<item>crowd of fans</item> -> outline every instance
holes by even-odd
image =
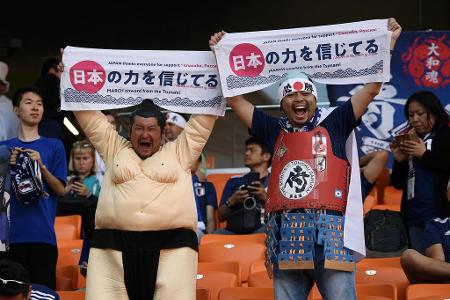
[[[61,123],[65,115],[59,111],[59,59],[53,58],[43,64],[41,76],[34,86],[22,87],[15,92],[12,101],[5,96],[10,84],[6,79],[8,66],[0,61],[0,145],[7,145],[11,150],[11,166],[20,152],[26,152],[39,164],[42,174],[45,196],[42,201],[29,205],[11,200],[11,226],[9,251],[2,253],[0,257],[22,264],[26,271],[8,261],[0,262],[0,295],[15,295],[8,287],[13,286],[22,295],[29,295],[39,283],[55,290],[55,273],[57,257],[57,243],[53,226],[56,215],[79,214],[83,216],[84,242],[80,263],[84,268],[88,266],[89,249],[92,241],[95,212],[106,167],[99,154],[88,139],[78,140]],[[392,140],[391,151],[395,159],[390,182],[397,188],[403,190],[401,209],[409,240],[409,249],[402,254],[402,264],[410,282],[450,282],[450,140],[449,117],[438,98],[432,92],[422,91],[410,96],[405,105],[404,112],[410,126],[404,131],[405,138]],[[248,234],[265,232],[264,204],[266,200],[272,156],[271,149],[256,137],[251,137],[245,142],[244,165],[250,169],[249,173],[230,178],[226,184],[219,203],[214,185],[207,180],[204,154],[200,156],[196,164],[191,168],[193,188],[197,207],[198,225],[196,233],[199,241],[204,234]],[[385,167],[389,155],[387,151],[379,151],[360,158],[363,201],[374,186],[376,179]],[[184,131],[189,116],[168,112],[161,143],[172,143]],[[108,112],[106,117],[115,128],[114,113]],[[225,226],[216,227],[225,222]]]

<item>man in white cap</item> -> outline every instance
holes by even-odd
[[[245,95],[228,98],[228,103],[236,114],[250,130],[252,134],[265,142],[273,154],[272,166],[265,209],[268,214],[266,246],[266,257],[273,273],[275,299],[307,299],[313,284],[317,284],[323,299],[356,299],[355,278],[355,259],[358,254],[364,255],[365,251],[362,216],[361,192],[359,182],[359,169],[356,155],[352,155],[352,149],[347,149],[346,142],[369,104],[379,92],[382,82],[368,83],[360,90],[353,95],[350,101],[333,110],[317,109],[317,90],[312,80],[305,73],[293,72],[279,80],[278,99],[286,117],[276,118],[265,113],[246,100]],[[401,31],[400,25],[392,17],[388,22],[388,30],[392,31],[390,46],[392,50]],[[213,49],[225,33],[221,32],[212,36],[209,44]],[[355,231],[347,234],[348,227]],[[356,158],[356,163],[350,165]]]
[[[186,119],[180,114],[173,112],[168,112],[166,116],[166,125],[164,129],[164,136],[167,142],[168,141],[174,141],[178,136],[184,129],[186,125]]]
[[[13,106],[11,100],[5,95],[9,89],[9,83],[6,79],[8,72],[8,65],[5,63],[0,61],[0,142],[18,136],[19,126],[19,121],[17,117],[13,111]]]

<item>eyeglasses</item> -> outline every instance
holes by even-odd
[[[26,283],[21,281],[9,279],[6,279],[0,278],[1,284],[5,286],[6,288],[16,290],[21,288],[30,286],[30,283]]]

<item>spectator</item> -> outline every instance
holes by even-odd
[[[224,188],[218,213],[220,222],[228,221],[225,229],[218,229],[213,233],[224,234],[240,234],[261,233],[265,231],[264,225],[261,221],[264,213],[263,209],[267,196],[266,190],[268,183],[269,173],[268,169],[270,164],[271,158],[270,150],[265,144],[255,137],[251,137],[245,141],[246,148],[244,159],[244,165],[250,169],[250,172],[242,176],[230,178],[227,182]],[[254,179],[249,179],[250,174],[257,172],[257,177]]]
[[[0,141],[2,141],[13,138],[18,136],[19,128],[19,121],[17,117],[13,111],[13,106],[11,101],[6,95],[9,89],[9,83],[6,79],[8,72],[8,65],[5,63],[0,61]]]
[[[373,187],[375,182],[380,175],[384,168],[388,160],[389,156],[388,152],[384,150],[377,150],[369,153],[361,157],[359,161],[361,170],[361,180],[362,200],[364,201],[367,196],[371,191]]]
[[[391,145],[393,155],[395,159],[391,176],[391,182],[397,189],[403,189],[401,208],[402,215],[408,229],[410,247],[423,255],[425,250],[422,244],[425,225],[427,221],[438,217],[445,218],[450,216],[450,205],[444,192],[449,178],[450,170],[450,138],[449,117],[438,98],[430,91],[419,91],[409,97],[404,108],[404,113],[410,125],[409,134],[410,139],[399,143],[394,141]]]
[[[217,197],[216,190],[213,184],[205,179],[203,181],[198,174],[200,172],[202,161],[202,156],[200,156],[195,167],[192,168],[195,173],[193,176],[194,191],[199,209],[202,219],[206,224],[206,233],[212,233],[215,228],[215,212],[217,209]]]
[[[411,283],[450,283],[450,217],[448,217],[443,219],[439,218],[434,219],[427,222],[425,227],[424,234],[423,246],[425,250],[425,256],[413,249],[409,249],[403,252],[401,259],[401,263],[404,271]],[[447,198],[450,202],[450,180],[447,189]]]
[[[28,204],[18,201],[13,193],[10,200],[11,214],[10,251],[9,255],[14,260],[21,263],[29,272],[33,283],[43,284],[54,289],[56,282],[55,273],[57,257],[57,251],[54,224],[57,206],[56,197],[64,195],[64,187],[67,176],[67,168],[64,149],[60,140],[38,136],[38,126],[43,116],[43,100],[37,88],[33,86],[20,88],[14,95],[13,100],[14,110],[20,121],[20,129],[18,137],[0,143],[0,145],[6,145],[13,148],[10,161],[11,165],[15,165],[18,152],[25,151],[29,153],[30,158],[38,162],[43,179],[44,190],[50,195],[36,202]]]
[[[166,116],[167,117],[166,122],[166,124],[164,130],[164,136],[166,141],[174,141],[178,136],[184,129],[186,125],[186,118],[180,114],[172,112],[168,112]]]
[[[355,211],[359,206],[355,201],[362,201],[356,197],[346,197],[350,192],[359,194],[360,185],[350,186],[348,176],[350,168],[345,147],[346,141],[355,127],[369,104],[378,93],[381,87],[381,82],[366,83],[364,87],[355,93],[350,100],[332,111],[317,108],[317,90],[314,83],[305,73],[291,72],[279,81],[278,98],[282,110],[286,116],[281,118],[275,118],[263,112],[247,100],[247,94],[228,98],[227,102],[245,125],[251,130],[251,134],[260,138],[266,143],[273,155],[272,165],[265,210],[269,215],[266,238],[267,254],[267,264],[273,271],[275,299],[307,299],[313,284],[316,282],[323,299],[356,299],[353,249],[360,250],[363,246],[360,240],[349,236],[344,236],[344,222],[347,227],[352,225],[354,236],[363,236],[363,227],[356,224],[362,224],[362,212]],[[390,44],[392,50],[401,31],[401,26],[391,17],[388,22],[388,30],[392,32]],[[220,32],[211,37],[209,44],[213,49],[225,33]],[[352,218],[344,219],[347,207],[355,208]]]
[[[56,292],[43,285],[35,284],[30,283],[30,277],[26,269],[19,263],[7,260],[0,260],[0,298],[6,300],[40,300],[44,299],[49,300],[59,300],[60,298]]]
[[[194,115],[186,125],[185,129],[175,141],[160,146],[166,119],[158,107],[149,100],[145,100],[130,116],[130,142],[113,130],[103,114],[97,111],[76,111],[75,114],[86,135],[100,153],[108,168],[105,175],[95,218],[95,231],[89,258],[86,295],[89,299],[195,299],[195,276],[197,268],[197,257],[198,243],[195,231],[197,224],[195,203],[190,169],[197,160],[212,130],[216,117],[203,115]]]
[[[64,197],[59,199],[58,212],[60,214],[68,215],[73,214],[81,214],[83,208],[89,201],[97,201],[100,193],[100,184],[96,175],[96,170],[95,149],[89,141],[85,140],[74,142],[70,155],[69,170],[71,174],[67,179],[68,183],[65,188],[66,193]]]
[[[66,154],[69,155],[72,144],[75,140],[75,136],[67,129],[63,123],[64,117],[73,118],[71,114],[60,110],[61,103],[60,98],[60,80],[62,72],[58,69],[58,65],[61,61],[60,57],[49,57],[44,62],[41,68],[41,73],[39,78],[35,84],[39,89],[42,95],[44,103],[44,113],[42,121],[39,125],[39,133],[43,136],[61,139],[64,145]],[[66,157],[66,161],[69,162],[69,157]]]

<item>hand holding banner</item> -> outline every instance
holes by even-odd
[[[61,78],[61,110],[99,110],[120,108],[137,105],[144,99],[149,98],[157,105],[166,109],[182,113],[197,114],[224,115],[226,104],[222,97],[215,59],[211,51],[156,51],[134,50],[115,50],[66,47],[63,56],[64,71]]]
[[[297,70],[305,73],[312,77],[315,81],[326,84],[342,84],[376,82],[389,82],[391,32],[387,29],[388,19],[343,24],[258,32],[236,33],[226,34],[214,48],[218,65],[224,96],[229,97],[251,92],[262,89],[279,80],[290,71]]]

